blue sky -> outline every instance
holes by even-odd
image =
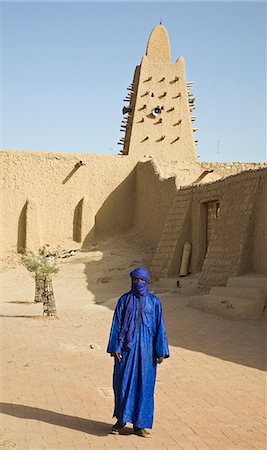
[[[181,55],[185,57],[188,81],[194,81],[192,92],[196,95],[197,137],[199,141],[198,152],[202,161],[264,161],[266,157],[266,32],[265,2],[114,2],[6,2],[1,2],[1,71],[2,109],[0,145],[1,149],[11,149],[101,153],[114,153],[121,148],[116,144],[121,136],[120,127],[122,116],[123,99],[132,80],[134,69],[145,52],[149,34],[161,19],[168,30],[171,42],[173,62]]]

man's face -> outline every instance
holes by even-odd
[[[145,283],[145,280],[144,280],[140,278],[134,278],[132,279],[134,283],[139,282]]]

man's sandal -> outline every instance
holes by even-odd
[[[136,435],[144,438],[150,438],[151,436],[149,432],[145,429],[144,428],[140,428],[133,426],[134,432]]]
[[[118,421],[112,426],[111,430],[111,434],[119,434],[122,429],[123,429],[125,425],[123,425]]]

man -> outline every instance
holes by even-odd
[[[164,323],[162,308],[160,300],[148,290],[148,284],[150,280],[150,275],[148,270],[144,268],[137,268],[130,273],[132,281],[131,290],[119,299],[115,309],[107,351],[114,359],[113,387],[115,396],[115,403],[114,416],[118,419],[111,432],[118,435],[128,421],[132,423],[134,431],[139,437],[150,437],[146,428],[152,429],[154,410],[154,392],[157,364],[161,363],[163,359],[169,357],[168,343]]]

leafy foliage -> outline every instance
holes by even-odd
[[[47,257],[40,252],[36,253],[32,252],[26,252],[20,256],[20,264],[24,266],[28,271],[34,274],[34,276],[46,277],[58,273],[59,269],[58,263],[54,257]]]

